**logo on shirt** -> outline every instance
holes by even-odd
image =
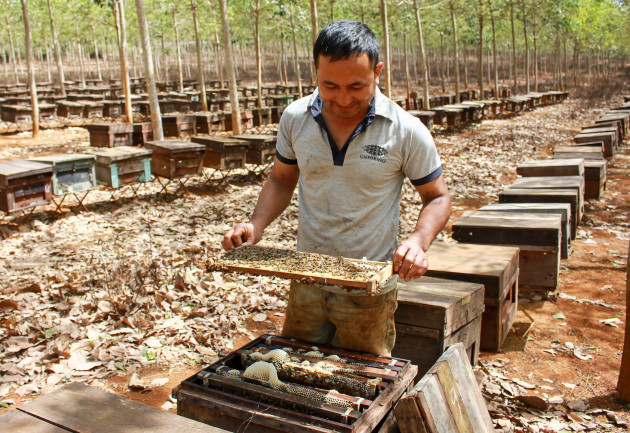
[[[366,145],[362,147],[366,154],[360,154],[360,158],[364,159],[368,159],[384,163],[386,162],[386,158],[381,158],[389,152],[383,147],[378,145]]]

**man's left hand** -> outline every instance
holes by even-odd
[[[393,255],[393,271],[398,274],[398,276],[406,281],[418,278],[424,274],[428,269],[428,260],[425,252],[417,243],[407,240],[399,244]]]

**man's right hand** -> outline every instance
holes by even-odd
[[[240,246],[246,243],[254,245],[260,240],[261,236],[257,236],[256,233],[255,226],[251,223],[238,223],[229,230],[224,236],[222,243],[223,248],[227,251]]]

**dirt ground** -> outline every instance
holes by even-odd
[[[626,311],[626,270],[629,246],[630,207],[630,151],[626,143],[608,163],[608,178],[605,192],[600,200],[587,201],[577,239],[572,242],[572,252],[567,260],[562,260],[558,289],[555,293],[521,292],[516,321],[500,353],[481,353],[480,369],[491,377],[499,372],[506,378],[520,380],[533,386],[527,393],[545,398],[560,397],[565,401],[584,400],[591,407],[619,413],[618,427],[624,430],[623,421],[629,422],[628,409],[615,395],[622,353]],[[538,108],[518,116],[494,119],[456,131],[434,131],[453,201],[454,213],[441,238],[448,241],[452,224],[462,212],[495,202],[498,193],[516,178],[515,166],[524,159],[550,157],[554,145],[567,141],[606,109],[622,101],[618,96],[595,99],[572,97],[561,104]],[[159,378],[167,378],[169,382],[141,391],[133,391],[128,386],[131,373],[107,376],[103,382],[103,387],[131,399],[173,412],[176,408],[170,401],[171,390],[183,380],[200,371],[212,358],[182,364],[156,363],[134,371],[146,382]],[[80,151],[88,146],[87,135],[82,128],[42,131],[38,138],[32,139],[28,133],[0,136],[0,155],[5,159],[37,155],[62,150]],[[237,334],[233,347],[237,348],[263,333],[280,333],[283,316],[283,308],[271,308],[266,311],[267,320],[255,321],[251,313],[241,325],[246,331]],[[512,401],[503,395],[494,400],[493,415],[509,418]],[[20,220],[3,224],[3,242],[23,236]],[[14,408],[37,396],[10,392],[2,399],[11,401],[0,412]],[[230,199],[230,187],[201,194],[218,201]],[[403,207],[418,202],[408,190],[403,197]],[[595,422],[608,423],[605,413],[593,412]],[[413,216],[403,218],[401,231],[413,224]],[[599,431],[617,431],[613,425],[604,425]],[[557,408],[555,417],[562,418],[566,409]],[[43,215],[47,225],[55,218]],[[74,214],[67,212],[65,218],[76,218]]]

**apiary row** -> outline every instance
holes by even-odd
[[[0,161],[0,210],[8,213],[51,203],[52,197],[86,192],[101,184],[111,188],[117,188],[130,184],[148,182],[155,177],[173,179],[202,174],[204,168],[225,171],[246,167],[246,164],[262,165],[271,163],[275,154],[275,136],[247,134],[233,137],[193,136],[190,141],[179,140],[147,141],[143,147],[126,145],[94,148],[83,154],[54,154],[19,160]],[[120,134],[127,134],[132,137],[134,124],[112,124],[107,127],[111,142],[116,142]]]

